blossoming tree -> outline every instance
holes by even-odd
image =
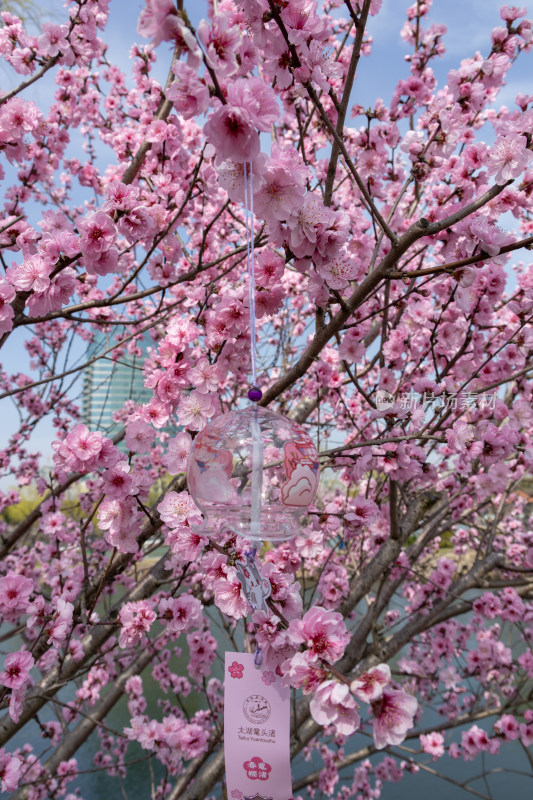
[[[0,611],[3,660],[0,675],[0,781],[15,798],[75,797],[84,742],[100,737],[93,768],[124,778],[136,752],[153,772],[153,798],[198,800],[224,792],[221,650],[261,647],[269,677],[291,686],[294,797],[374,798],[407,772],[444,770],[445,762],[532,744],[533,541],[528,525],[527,478],[533,464],[532,363],[533,268],[526,261],[533,240],[531,216],[533,96],[520,94],[509,108],[497,99],[515,59],[529,58],[532,32],[523,8],[504,6],[485,48],[462,61],[439,87],[432,66],[445,50],[445,27],[428,21],[431,0],[417,0],[397,22],[410,53],[392,96],[365,109],[356,101],[359,60],[373,58],[367,20],[380,12],[381,0],[224,0],[208,4],[208,19],[194,27],[181,0],[146,0],[137,31],[149,44],[133,45],[131,76],[121,73],[104,43],[109,0],[69,0],[64,22],[45,23],[35,36],[10,12],[1,13],[0,49],[13,86],[0,94],[0,142],[3,197],[0,215],[0,333],[9,364],[24,346],[30,375],[4,365],[0,389],[18,407],[19,428],[4,432],[2,512],[18,504],[20,488],[32,483],[40,497],[30,514],[15,525],[5,513],[1,531]],[[184,471],[192,440],[214,415],[237,407],[248,388],[250,342],[244,211],[244,164],[250,165],[253,189],[261,402],[303,425],[317,443],[325,477],[296,540],[263,550],[261,570],[272,586],[269,610],[250,613],[233,565],[250,545],[224,528],[210,539],[198,532],[200,513],[188,492]],[[109,345],[95,356],[118,361],[150,342],[142,373],[152,399],[117,412],[115,435],[83,425],[73,386],[88,364],[79,354],[102,331]],[[31,449],[34,427],[47,415],[57,430],[51,466]],[[52,78],[57,88],[48,109],[27,98],[34,82]],[[117,729],[113,714],[121,698],[127,698],[128,722]],[[147,679],[158,684],[159,707],[146,707]],[[154,78],[156,58],[169,64],[166,84]]]

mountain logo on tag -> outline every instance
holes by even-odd
[[[258,794],[257,794],[253,796],[244,796],[243,800],[273,800],[273,798],[269,797],[264,797]]]
[[[243,711],[246,718],[253,724],[261,724],[265,722],[270,718],[271,712],[271,707],[269,701],[263,695],[255,694],[246,698],[243,705]]]

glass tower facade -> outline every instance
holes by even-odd
[[[92,430],[99,430],[112,436],[121,426],[113,420],[113,414],[122,408],[127,400],[132,400],[135,404],[148,402],[152,396],[152,392],[144,386],[142,368],[149,343],[144,339],[136,344],[136,349],[141,351],[141,355],[128,353],[126,344],[123,352],[118,357],[116,350],[90,364],[84,371],[83,380],[82,408],[83,422]],[[113,337],[109,336],[102,332],[97,333],[87,349],[87,360],[104,353],[124,332],[115,330]]]

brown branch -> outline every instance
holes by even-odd
[[[414,242],[425,236],[430,236],[452,226],[484,206],[502,192],[511,181],[503,185],[495,185],[477,199],[440,221],[428,224],[427,220],[422,219],[414,223],[391,248],[376,268],[361,283],[346,302],[347,310],[340,309],[329,323],[316,333],[313,339],[295,365],[288,370],[274,385],[264,393],[259,405],[266,406],[289,388],[308,371],[314,360],[328,342],[344,325],[350,316],[383,279],[387,278],[393,266]]]
[[[363,8],[358,19],[352,16],[357,28],[356,34],[349,66],[347,72],[343,94],[338,112],[336,131],[339,139],[343,139],[344,123],[360,56],[363,39],[371,0],[364,0]],[[333,141],[325,184],[324,197],[324,205],[331,206],[333,189],[340,150],[337,141]],[[350,5],[349,10],[352,15],[353,11]]]
[[[76,662],[69,653],[61,664],[52,667],[37,685],[28,691],[20,717],[15,723],[7,713],[0,720],[0,746],[2,746],[36,714],[65,684],[72,680],[82,667],[93,658],[95,653],[99,652],[106,641],[113,633],[115,629],[115,622],[120,608],[124,602],[147,599],[159,585],[161,580],[168,575],[165,565],[168,560],[165,553],[134,588],[130,594],[123,597],[110,611],[102,621],[114,624],[103,624],[96,627],[82,639],[82,644],[84,655],[82,659]],[[116,571],[111,569],[110,573],[114,577]]]
[[[102,300],[90,301],[72,306],[38,317],[26,317],[17,323],[17,326],[46,322],[66,315],[93,308],[106,308],[135,301],[169,289],[182,283],[193,280],[199,274],[225,261],[234,256],[245,252],[248,248],[244,245],[233,249],[225,255],[182,274],[174,281],[170,282],[164,286],[158,285],[142,291]],[[265,240],[257,237],[254,244],[256,248],[263,247]]]
[[[144,162],[146,155],[153,145],[144,139],[133,157],[131,162],[122,177],[122,182],[126,184],[130,184],[134,181]],[[173,106],[172,102],[168,100],[162,91],[162,96],[158,108],[154,117],[155,122],[167,119]],[[176,47],[173,54],[171,64],[169,70],[165,88],[167,89],[173,78],[173,66],[175,62],[179,57],[181,51],[179,47]]]
[[[57,62],[61,56],[59,52],[57,55],[45,62],[42,68],[30,78],[22,82],[15,88],[0,97],[0,106],[19,93],[30,86],[44,76],[48,70],[52,68]]]
[[[310,81],[306,81],[303,85],[326,126],[344,159],[372,214],[382,229],[393,244],[397,242],[397,236],[389,227],[377,208],[363,181],[360,177],[349,155],[343,142],[332,123]],[[269,0],[269,6],[273,18],[280,29],[292,58],[293,66],[298,68],[301,64],[295,46],[291,44],[288,33],[277,7],[273,0]]]
[[[431,236],[447,228],[451,228],[458,222],[464,219],[474,212],[483,207],[498,195],[513,182],[512,178],[503,185],[495,184],[485,193],[467,205],[441,220],[433,223],[427,223],[427,220],[422,219],[410,228],[407,233],[417,226],[422,227],[423,231],[422,236]]]
[[[132,664],[114,680],[103,699],[90,715],[85,716],[73,730],[69,731],[62,739],[61,743],[56,750],[42,765],[44,775],[54,776],[61,762],[68,760],[90,736],[101,721],[121,698],[125,690],[125,684],[130,677],[140,674],[153,658],[154,652],[151,648],[142,651]],[[26,800],[30,787],[36,785],[33,781],[27,784],[22,784],[15,793],[11,796],[11,800]],[[43,781],[43,773],[39,777],[39,781]],[[44,699],[48,701],[50,697]],[[72,709],[72,705],[68,708]]]
[[[6,397],[12,396],[24,391],[30,390],[35,388],[63,378],[86,369],[89,366],[99,360],[106,357],[109,353],[125,344],[136,336],[140,335],[153,327],[160,321],[159,317],[137,331],[135,331],[111,346],[102,353],[94,356],[83,364],[41,380],[26,384],[4,393],[0,394],[0,400]]]
[[[485,251],[483,251],[470,257],[446,264],[434,267],[430,267],[413,271],[408,271],[398,270],[390,272],[387,278],[394,278],[417,277],[445,272],[451,272],[462,267],[482,261],[494,259],[501,255],[521,248],[530,249],[533,244],[533,235],[522,240],[501,247],[497,254],[491,255]]]
[[[379,211],[352,161],[344,144],[338,135],[317,94],[309,81],[304,85],[312,101],[315,105],[325,125],[331,134],[333,139],[344,158],[346,165],[355,181],[369,208],[371,214],[375,219],[380,227],[392,244],[396,244],[398,240],[397,236],[387,223]]]
[[[396,540],[400,539],[400,532],[398,522],[398,509],[397,505],[398,501],[398,486],[395,480],[390,479],[389,484],[389,502],[390,524],[390,533],[391,539]]]
[[[421,224],[415,223],[401,238],[396,245],[394,244],[375,270],[369,273],[363,281],[354,291],[351,296],[346,302],[346,309],[340,309],[327,325],[316,332],[312,340],[297,362],[271,387],[264,393],[259,405],[266,406],[289,388],[309,370],[315,359],[331,338],[340,331],[356,308],[362,304],[370,293],[374,290],[401,256],[416,240],[425,234],[426,230]]]
[[[218,750],[212,758],[206,763],[197,779],[193,782],[183,791],[182,782],[179,780],[164,800],[204,800],[208,796],[215,785],[223,776],[225,767],[224,758],[224,751],[221,745]]]

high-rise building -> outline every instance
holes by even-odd
[[[120,425],[113,420],[113,414],[122,408],[127,400],[133,400],[136,404],[148,402],[152,396],[152,391],[144,386],[142,368],[149,342],[144,339],[136,345],[142,352],[141,356],[127,353],[127,344],[123,352],[118,358],[115,351],[92,362],[84,371],[83,382],[82,406],[83,422],[92,430],[100,430],[112,436]],[[113,336],[101,332],[97,333],[87,349],[86,355],[87,361],[103,353],[111,347],[117,336],[123,335],[123,330],[114,328]]]

